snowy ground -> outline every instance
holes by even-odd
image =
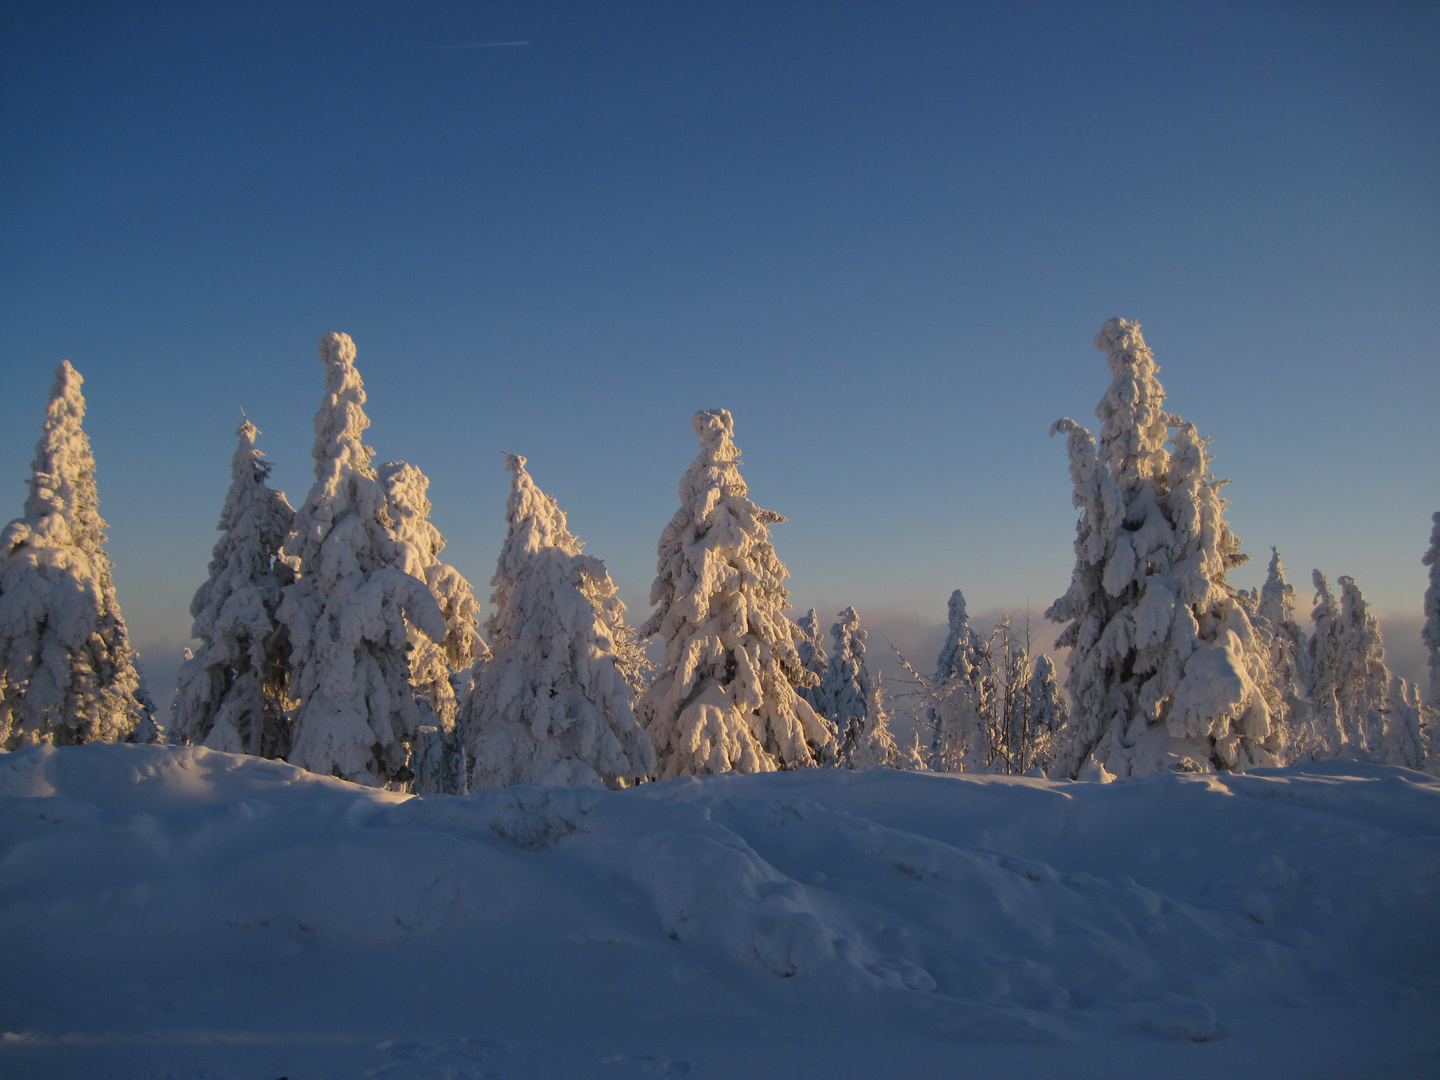
[[[1440,1075],[1440,783],[1407,771],[1341,763],[1239,776],[1165,778],[1100,785],[904,774],[818,771],[669,782],[619,793],[521,788],[470,798],[401,799],[260,760],[191,749],[97,745],[0,757],[0,1077],[428,1078],[459,1077],[1411,1077]]]

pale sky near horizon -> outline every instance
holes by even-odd
[[[405,459],[425,470],[450,559],[484,597],[504,530],[503,449],[522,453],[590,552],[606,560],[637,622],[645,616],[657,541],[696,448],[688,417],[698,408],[730,408],[753,498],[790,518],[773,532],[797,605],[940,622],[950,590],[963,587],[974,611],[1046,607],[1068,584],[1074,519],[1063,442],[1046,434],[1062,414],[1089,425],[1109,375],[1090,339],[1112,314],[1142,322],[1173,410],[1211,436],[1233,526],[1253,558],[1231,581],[1257,585],[1275,543],[1308,612],[1310,568],[1354,576],[1374,606],[1401,619],[1419,615],[1431,512],[1440,508],[1440,8],[1432,4],[780,3],[6,4],[0,24],[0,522],[18,515],[55,365],[66,357],[82,372],[121,605],[163,697],[213,543],[241,406],[258,425],[279,486],[299,505],[310,485],[311,420],[324,385],[315,343],[332,328],[355,336],[378,460]]]

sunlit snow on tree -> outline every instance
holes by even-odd
[[[494,613],[486,625],[494,655],[477,679],[464,724],[473,765],[471,788],[475,792],[527,782],[563,786],[619,786],[649,777],[656,765],[650,740],[636,722],[633,709],[641,660],[637,638],[624,620],[624,607],[602,561],[582,553],[582,543],[571,534],[559,505],[534,484],[522,455],[505,454],[513,482],[506,509],[508,529],[492,582]]]
[[[1273,733],[1261,686],[1266,678],[1266,657],[1245,611],[1225,583],[1225,572],[1246,559],[1224,520],[1220,484],[1209,472],[1209,453],[1193,425],[1163,411],[1164,391],[1138,324],[1112,318],[1095,337],[1096,347],[1106,354],[1113,380],[1095,412],[1102,422],[1099,446],[1087,430],[1066,417],[1051,430],[1067,433],[1074,505],[1081,510],[1075,542],[1076,563],[1069,590],[1045,614],[1065,627],[1056,647],[1072,647],[1067,685],[1072,705],[1071,722],[1062,733],[1056,767],[1075,777],[1087,767],[1097,775],[1146,775],[1168,770],[1240,769],[1277,762],[1278,736]]]
[[[420,793],[460,794],[465,788],[462,736],[457,727],[459,704],[469,692],[474,675],[489,659],[490,652],[478,629],[479,607],[468,579],[438,557],[447,542],[429,519],[428,478],[416,467],[406,462],[385,462],[376,473],[385,491],[390,530],[396,546],[395,566],[426,583],[438,603],[445,622],[445,636],[436,642],[412,624],[407,627],[411,681],[423,712],[412,756],[413,789]]]
[[[224,534],[213,548],[208,577],[191,601],[192,634],[201,644],[186,660],[179,673],[170,741],[203,745],[219,751],[283,758],[289,754],[292,723],[287,714],[286,686],[289,670],[288,636],[276,617],[283,588],[294,580],[293,570],[280,555],[295,514],[284,495],[266,485],[272,467],[254,445],[259,430],[246,419],[237,430],[238,444],[231,463],[231,481],[217,528]]]
[[[948,600],[947,636],[937,657],[935,676],[926,689],[929,702],[925,714],[932,731],[929,766],[938,771],[980,771],[989,763],[991,747],[981,711],[980,657],[983,649],[983,641],[970,625],[964,595],[956,588]]]
[[[790,599],[783,583],[788,574],[769,541],[768,526],[786,519],[751,502],[740,474],[731,413],[720,409],[695,413],[691,423],[700,440],[700,454],[682,478],[679,491],[681,506],[664,530],[658,545],[658,573],[649,597],[656,609],[639,631],[644,638],[659,634],[665,651],[656,679],[640,699],[639,716],[656,747],[660,778],[727,771],[759,772],[827,763],[836,751],[828,725],[794,689],[813,680],[796,651],[797,628],[785,614]]]
[[[1405,679],[1393,678],[1386,665],[1379,623],[1354,580],[1346,575],[1336,579],[1341,591],[1338,605],[1325,576],[1317,569],[1313,573],[1316,595],[1312,618],[1315,627],[1308,642],[1309,694],[1314,714],[1311,729],[1314,743],[1299,760],[1311,760],[1339,756],[1420,768],[1424,761],[1419,694]]]
[[[315,418],[315,483],[298,513],[284,552],[298,563],[298,579],[285,589],[278,616],[288,629],[291,642],[292,694],[298,701],[290,763],[371,786],[404,784],[413,777],[408,757],[422,717],[410,682],[409,633],[413,627],[437,643],[445,639],[446,621],[427,584],[399,567],[404,558],[391,534],[386,492],[370,463],[374,452],[360,441],[368,425],[362,381],[354,366],[355,347],[348,335],[333,333],[321,340],[320,354],[326,370],[326,392]]]
[[[1296,620],[1296,590],[1286,579],[1278,549],[1273,548],[1266,579],[1258,594],[1254,624],[1267,654],[1268,683],[1265,689],[1272,722],[1282,736],[1282,753],[1285,761],[1294,760],[1319,744],[1320,738],[1314,727],[1307,691],[1307,637]]]
[[[155,741],[159,736],[152,706],[144,694],[111,577],[111,563],[103,548],[106,524],[100,517],[93,455],[82,425],[85,409],[81,375],[65,360],[58,369],[35,459],[23,516],[11,522],[0,535],[0,748],[11,750],[38,744],[72,745],[92,741]]]

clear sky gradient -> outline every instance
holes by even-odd
[[[0,521],[18,515],[55,365],[66,357],[82,372],[120,602],[153,674],[188,636],[188,599],[205,576],[241,406],[260,427],[277,483],[297,506],[310,486],[311,420],[324,385],[315,343],[332,328],[356,338],[378,460],[405,459],[425,470],[449,557],[484,596],[504,532],[503,449],[520,453],[643,619],[658,539],[696,446],[688,418],[696,408],[730,408],[754,499],[791,519],[773,532],[798,606],[942,621],[949,591],[962,586],[974,609],[1045,607],[1069,583],[1074,518],[1063,443],[1046,432],[1064,414],[1089,425],[1109,375],[1090,339],[1110,315],[1139,319],[1161,366],[1170,408],[1211,436],[1234,527],[1255,559],[1231,580],[1257,585],[1275,543],[1308,610],[1310,567],[1354,576],[1378,609],[1417,617],[1426,575],[1419,562],[1440,493],[1440,9],[1429,4],[435,3],[420,4],[4,4],[0,21]]]

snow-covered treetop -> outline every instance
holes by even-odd
[[[1104,352],[1113,378],[1110,386],[1096,409],[1096,415],[1102,422],[1099,444],[1099,459],[1110,465],[1113,477],[1125,489],[1132,490],[1145,480],[1160,474],[1165,468],[1168,415],[1163,410],[1165,393],[1158,379],[1159,367],[1140,333],[1140,323],[1112,317],[1095,337],[1096,348]]]
[[[870,694],[870,677],[865,665],[867,631],[861,628],[858,614],[853,606],[841,611],[831,629],[832,649],[821,691],[821,707],[837,726],[839,734],[843,735],[851,718],[865,717]]]
[[[1311,616],[1312,620],[1318,626],[1325,621],[1333,621],[1337,614],[1337,609],[1325,575],[1317,568],[1312,571],[1312,583],[1315,589],[1315,596],[1313,602]]]
[[[824,672],[828,655],[824,649],[820,618],[816,609],[812,608],[796,622],[802,634],[796,641],[797,652],[804,667],[818,675]]]
[[[700,452],[679,483],[680,508],[662,533],[656,577],[651,589],[650,602],[659,607],[639,630],[641,638],[660,633],[667,642],[687,624],[697,628],[709,617],[709,603],[715,594],[736,589],[762,594],[767,600],[779,601],[781,610],[788,604],[788,593],[782,584],[788,574],[769,541],[767,526],[785,522],[783,515],[759,508],[748,499],[748,489],[738,469],[740,454],[733,441],[734,423],[729,410],[719,409],[694,413],[691,425],[701,442]],[[704,540],[702,560],[698,566],[690,561],[691,546]],[[793,629],[768,628],[793,643]],[[767,605],[748,606],[749,613],[763,618]]]
[[[385,494],[371,465],[373,451],[361,442],[361,435],[370,424],[363,407],[367,397],[354,363],[356,352],[352,339],[345,333],[329,333],[320,343],[320,356],[326,368],[326,389],[314,421],[316,438],[312,453],[316,480],[295,518],[294,530],[286,545],[286,554],[299,561],[308,575],[322,575],[327,585],[356,569],[368,570],[373,567],[352,565],[348,559],[322,559],[322,545],[335,523],[353,511],[356,523],[364,522],[371,535],[364,541],[332,545],[336,555],[378,552],[384,565],[389,565],[394,550],[385,525],[389,522]]]
[[[1224,582],[1227,572],[1249,560],[1249,556],[1240,551],[1240,542],[1223,518],[1227,502],[1218,494],[1225,481],[1215,479],[1210,470],[1209,439],[1201,437],[1193,424],[1172,416],[1170,420],[1175,430],[1168,465],[1167,483],[1177,552],[1173,555],[1179,579],[1190,582],[1186,597],[1191,604],[1220,603],[1230,596]]]
[[[534,553],[544,548],[556,548],[568,555],[580,555],[583,545],[568,529],[566,516],[555,499],[539,489],[526,469],[528,461],[524,456],[502,451],[506,460],[506,470],[512,474],[512,490],[507,499],[506,513],[509,528],[496,575],[497,582],[518,568]]]
[[[512,489],[507,501],[506,511],[508,530],[491,584],[495,590],[491,597],[494,612],[486,624],[485,631],[492,639],[519,637],[528,614],[524,609],[529,600],[517,607],[511,602],[515,588],[532,566],[536,554],[550,548],[571,557],[581,557],[583,544],[568,530],[566,516],[555,499],[539,489],[526,469],[527,459],[521,455],[503,452],[506,460],[506,470],[512,474]],[[598,569],[609,578],[601,563]]]
[[[57,367],[41,438],[37,444],[24,517],[37,520],[51,518],[48,529],[65,529],[69,536],[47,535],[46,542],[54,544],[72,543],[93,558],[100,555],[105,538],[105,524],[99,515],[94,458],[82,424],[87,406],[82,392],[83,377],[66,360]],[[103,584],[109,581],[109,559],[99,558],[94,569]]]
[[[979,641],[978,636],[969,625],[965,599],[961,590],[955,589],[948,600],[948,634],[937,658],[936,681],[942,682],[958,678],[970,680],[973,674],[974,653]]]
[[[443,534],[429,521],[428,477],[414,465],[401,461],[382,463],[376,474],[385,492],[395,549],[394,566],[427,583],[439,604],[446,623],[445,640],[433,645],[418,635],[412,635],[412,673],[417,684],[444,692],[436,680],[489,659],[489,650],[478,629],[479,607],[468,579],[438,557],[447,544]],[[454,703],[431,702],[441,712],[448,712]],[[441,656],[431,661],[431,648],[439,648]],[[440,670],[441,657],[446,671]]]
[[[266,483],[272,466],[254,444],[260,430],[246,418],[236,430],[238,443],[231,464],[231,482],[217,527],[224,534],[213,548],[208,571],[212,577],[196,592],[191,605],[192,617],[200,618],[206,609],[213,607],[203,627],[198,623],[192,630],[192,637],[207,638],[220,605],[235,588],[269,577],[274,559],[283,545],[295,513],[283,493],[271,490]]]
[[[1296,589],[1287,582],[1277,548],[1272,547],[1272,558],[1269,564],[1266,580],[1260,592],[1259,613],[1271,627],[1277,628],[1295,621]]]

